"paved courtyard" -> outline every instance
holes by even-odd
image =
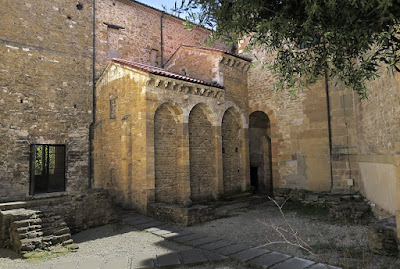
[[[254,267],[261,268],[288,269],[309,269],[327,268],[324,264],[278,252],[271,248],[258,247],[245,240],[240,239],[240,236],[234,238],[216,234],[209,228],[209,232],[200,232],[195,230],[205,226],[198,226],[187,228],[181,228],[167,225],[156,220],[133,212],[125,212],[121,217],[121,221],[112,224],[82,232],[73,236],[74,241],[79,247],[78,252],[68,252],[58,257],[52,257],[48,252],[44,252],[37,256],[33,256],[26,260],[19,259],[16,254],[6,250],[0,250],[0,268],[44,268],[48,269],[59,268],[108,268],[112,269],[139,268],[169,268],[173,267],[184,268],[224,268],[228,269]],[[63,249],[57,249],[52,252],[63,252]],[[231,231],[233,235],[236,231]]]

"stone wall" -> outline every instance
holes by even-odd
[[[132,61],[152,65],[161,66],[162,61],[164,65],[177,49],[183,44],[192,45],[197,46],[209,37],[210,31],[203,28],[195,28],[192,32],[184,29],[183,20],[164,13],[163,12],[131,0],[97,0],[96,4],[96,77],[98,78],[108,62],[111,58],[116,57],[132,60]],[[161,59],[161,17],[163,25],[163,61]],[[216,44],[217,47],[225,47],[221,44]]]
[[[3,1],[0,21],[3,26],[0,30],[0,86],[1,90],[0,105],[1,122],[0,127],[0,201],[8,201],[28,198],[30,182],[30,144],[66,144],[66,192],[80,192],[88,187],[89,177],[89,126],[92,121],[92,32],[93,18],[92,1],[87,0],[77,1],[34,1],[27,0],[22,3],[17,1]]]
[[[237,105],[224,98],[225,90],[144,72],[112,62],[97,83],[97,120],[95,126],[94,154],[95,158],[95,186],[108,189],[118,204],[137,209],[146,214],[150,204],[158,202],[188,206],[192,204],[191,197],[195,202],[205,199],[214,199],[224,194],[224,182],[229,180],[229,192],[249,190],[249,175],[245,171],[249,169],[247,123],[247,118]],[[226,159],[231,159],[230,164],[231,178],[224,174],[222,128],[229,134],[224,135],[229,153],[225,154]],[[233,133],[221,127],[225,113],[233,115],[232,124]],[[117,99],[115,118],[110,119],[110,99]],[[115,173],[115,179],[109,184],[108,172],[113,169]],[[124,129],[124,124],[130,120],[129,132]],[[190,191],[194,185],[199,186],[201,190]],[[218,94],[205,94],[211,92]],[[208,175],[214,175],[211,179]]]
[[[178,168],[177,170],[178,156],[178,124],[177,115],[174,115],[169,109],[167,104],[163,104],[156,111],[154,119],[154,141],[155,185],[155,202],[172,203],[178,203],[179,199],[178,190],[179,192],[178,184],[179,184],[177,176]]]
[[[224,186],[224,194],[227,195],[234,193],[240,192],[241,188],[241,184],[242,178],[244,172],[238,164],[242,163],[241,162],[241,146],[240,133],[242,130],[241,125],[239,119],[239,115],[235,113],[234,109],[228,109],[225,113],[222,122],[222,148],[223,164]]]
[[[372,202],[394,214],[398,207],[398,197],[395,183],[400,174],[398,169],[399,135],[399,90],[397,78],[383,67],[379,78],[368,83],[369,99],[361,100],[358,95],[334,80],[328,82],[329,91],[332,145],[332,152],[329,152],[328,125],[325,84],[323,78],[309,88],[297,93],[297,98],[291,98],[287,92],[272,92],[274,81],[272,74],[266,69],[256,68],[251,69],[249,73],[249,96],[250,112],[257,111],[264,111],[271,120],[271,137],[273,181],[274,188],[288,187],[319,191],[328,191],[345,193],[360,191]],[[273,56],[259,51],[255,51],[258,55],[258,59],[267,61]],[[330,173],[330,161],[332,165],[332,179]]]
[[[192,201],[212,200],[213,198],[217,198],[217,183],[215,159],[216,145],[215,137],[212,125],[210,121],[207,117],[205,109],[203,105],[199,104],[192,109],[189,116],[189,147],[190,169],[191,195]]]
[[[270,129],[271,137],[272,169],[273,188],[300,188],[318,191],[325,191],[330,189],[329,145],[326,106],[326,96],[322,80],[310,88],[297,93],[297,98],[291,97],[288,92],[273,92],[274,78],[268,69],[264,69],[255,62],[256,67],[250,69],[248,79],[248,89],[250,113],[257,111],[262,111],[269,117],[271,125]],[[267,60],[272,56],[258,52],[260,61]]]
[[[130,207],[135,204],[135,208],[140,209],[145,200],[147,202],[147,194],[139,190],[144,186],[146,186],[146,182],[138,179],[146,175],[145,161],[146,159],[146,134],[143,129],[146,124],[144,101],[140,94],[141,88],[144,84],[143,79],[139,76],[133,77],[129,70],[122,69],[110,68],[108,75],[102,78],[101,83],[97,85],[96,97],[97,119],[94,131],[94,187],[107,189],[119,205]],[[110,114],[111,104],[115,99],[115,117],[111,119]]]

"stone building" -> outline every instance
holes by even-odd
[[[272,92],[274,77],[265,69],[251,67],[248,59],[233,53],[235,49],[218,43],[209,49],[199,45],[208,38],[210,30],[196,27],[192,32],[185,30],[180,19],[132,0],[22,1],[3,0],[0,20],[4,26],[0,31],[0,119],[0,202],[37,200],[43,198],[87,196],[87,208],[81,212],[80,223],[75,225],[72,214],[67,215],[72,226],[83,228],[85,211],[97,212],[91,196],[92,188],[102,188],[108,191],[118,204],[145,212],[155,203],[185,206],[217,199],[222,196],[251,189],[270,194],[283,189],[301,189],[318,192],[361,193],[378,209],[393,215],[399,210],[400,193],[397,182],[400,176],[399,76],[382,69],[381,77],[369,83],[369,99],[362,100],[351,90],[330,80],[328,94],[322,80],[293,98],[284,92]],[[254,51],[260,61],[271,56],[259,51]],[[327,96],[331,103],[328,111]]]

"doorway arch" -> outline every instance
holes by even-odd
[[[271,126],[269,116],[261,111],[255,111],[249,115],[249,141],[250,163],[250,175],[251,187],[254,193],[255,192],[271,195],[273,191],[272,168],[271,132]]]

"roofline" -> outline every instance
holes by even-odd
[[[163,13],[169,16],[182,21],[183,22],[187,21],[186,20],[181,18],[177,16],[167,12],[151,6],[141,2],[134,0],[126,0],[128,1],[136,3],[143,6],[151,9],[158,12]],[[189,22],[192,24],[204,30],[208,31],[213,32],[213,30],[205,27],[196,23],[192,22]]]
[[[117,64],[131,68],[142,72],[150,74],[169,78],[184,81],[186,82],[198,84],[210,87],[216,87],[214,88],[224,89],[224,86],[220,85],[216,83],[207,82],[202,80],[186,76],[176,73],[157,67],[139,63],[133,62],[127,60],[116,58],[111,59],[111,63]],[[146,68],[154,68],[159,70],[146,70]],[[141,65],[142,67],[138,66],[136,65]]]
[[[189,48],[200,49],[206,50],[214,52],[226,54],[231,56],[251,63],[253,61],[250,58],[238,55],[234,53],[231,53],[227,51],[220,49],[203,47],[201,46],[195,46],[191,45],[181,44],[175,51],[167,61],[165,64],[165,66],[166,66],[179,50],[183,47]]]

